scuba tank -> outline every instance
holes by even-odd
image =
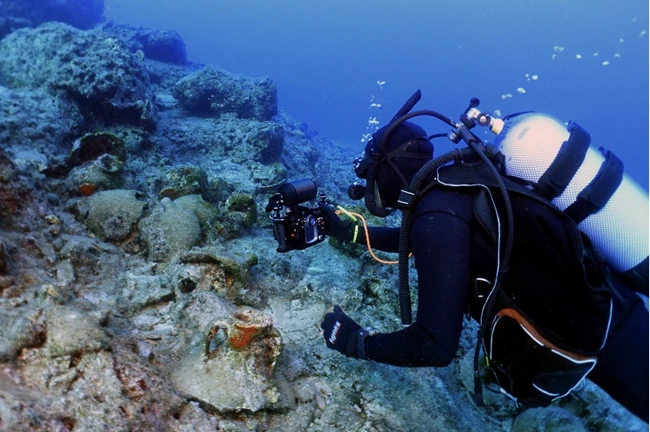
[[[585,233],[612,270],[635,290],[647,294],[648,290],[649,209],[648,194],[628,176],[623,172],[623,164],[614,154],[602,148],[598,149],[589,146],[591,136],[575,123],[571,122],[567,125],[552,117],[541,113],[529,112],[504,117],[503,121],[494,121],[491,130],[498,135],[493,143],[505,156],[506,174],[529,182],[533,189],[573,218],[581,232]]]

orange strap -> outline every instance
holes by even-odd
[[[518,322],[525,330],[546,347],[561,353],[566,356],[577,361],[590,360],[594,359],[594,357],[590,357],[570,352],[560,348],[542,336],[538,332],[529,321],[527,321],[517,310],[510,308],[505,308],[498,312],[497,316],[506,316],[511,318]]]
[[[398,264],[400,261],[389,261],[383,260],[376,256],[371,246],[370,241],[367,224],[365,218],[360,214],[349,211],[340,206],[337,206],[338,210],[335,212],[338,214],[343,213],[351,217],[356,223],[356,218],[358,218],[362,221],[364,232],[366,239],[366,244],[369,252],[373,259],[383,264],[387,264],[391,265]],[[409,254],[409,258],[410,256],[413,254]]]

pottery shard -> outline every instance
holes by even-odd
[[[249,346],[252,341],[261,334],[266,333],[272,328],[272,321],[269,316],[256,313],[249,309],[237,312],[234,316],[235,319],[230,328],[228,342],[233,349],[244,349]]]
[[[231,323],[224,320],[215,322],[207,333],[201,345],[191,351],[172,375],[172,379],[181,392],[206,404],[220,412],[237,412],[243,410],[255,411],[274,408],[284,404],[282,393],[277,386],[274,374],[276,362],[282,350],[282,344],[280,334],[273,326],[271,317],[261,312],[251,309],[241,309],[231,316]]]

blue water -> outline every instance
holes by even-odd
[[[106,0],[105,17],[120,23],[176,29],[186,41],[189,61],[215,64],[231,72],[253,76],[269,76],[277,83],[281,109],[335,141],[361,147],[360,140],[367,129],[370,116],[384,124],[414,91],[420,87],[424,96],[417,108],[432,108],[456,119],[472,96],[480,97],[484,111],[500,110],[504,114],[525,110],[544,111],[565,121],[574,120],[593,134],[593,144],[610,148],[625,162],[627,173],[648,190],[649,109],[648,104],[648,0],[592,1],[567,0],[451,1],[403,0],[399,1],[375,0],[219,0]],[[446,130],[426,119],[421,123],[430,134]],[[372,96],[382,109],[370,108]],[[443,142],[441,152],[450,146]]]

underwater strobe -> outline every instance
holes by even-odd
[[[270,214],[270,218],[273,223],[273,234],[278,243],[277,252],[283,253],[293,250],[301,250],[319,243],[325,239],[325,221],[318,206],[311,208],[299,205],[317,197],[317,185],[310,179],[302,179],[285,183],[278,188],[278,192],[271,197],[266,207],[266,212]],[[326,196],[322,193],[319,198],[319,202],[326,202]]]

